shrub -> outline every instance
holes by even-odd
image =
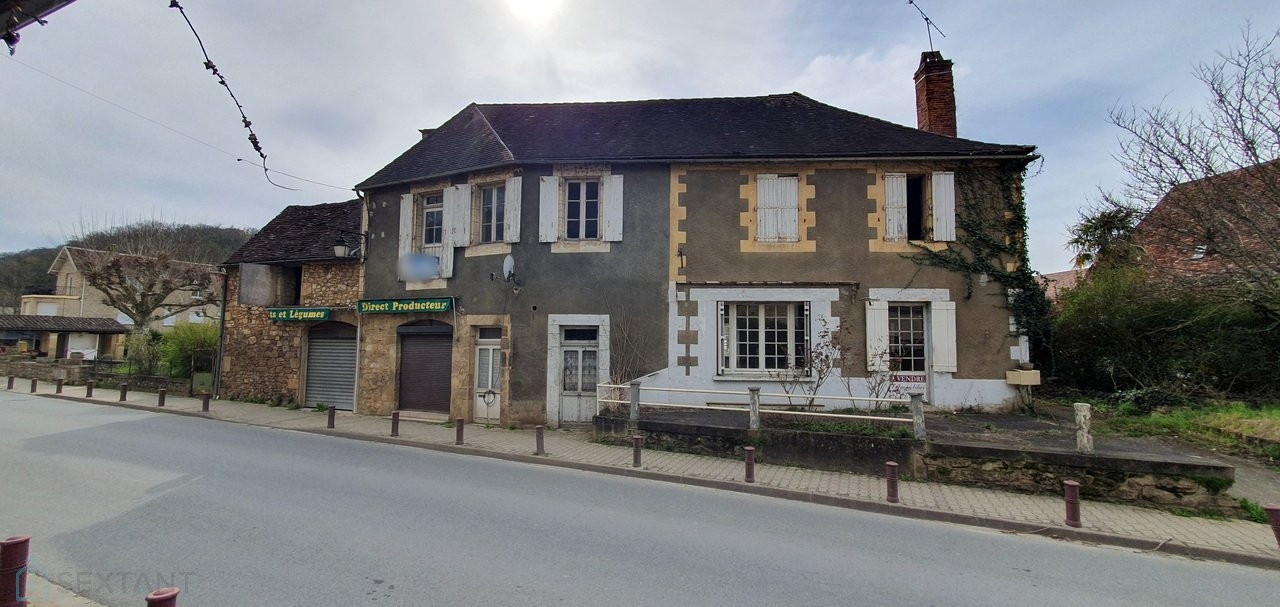
[[[218,345],[219,331],[217,325],[202,323],[177,324],[164,336],[163,355],[170,368],[170,375],[180,377],[190,377],[193,372],[212,372],[212,364]]]
[[[131,333],[125,338],[125,358],[128,363],[130,375],[148,375],[153,374],[162,354],[160,350],[162,338],[160,334],[154,331],[148,330]]]

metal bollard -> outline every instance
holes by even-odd
[[[28,603],[20,598],[26,597],[26,586],[30,536],[14,536],[0,541],[0,606],[9,607],[25,607]]]
[[[94,390],[95,384],[95,380],[88,380],[86,383],[86,398],[92,398]]]
[[[11,374],[7,379],[7,390],[14,390],[15,380],[15,376]]]
[[[745,466],[744,481],[748,483],[754,483],[755,481],[754,471],[755,465],[755,448],[749,446],[744,448],[745,456]]]
[[[127,382],[119,384],[120,393],[119,398],[119,402],[125,402],[127,398],[128,390],[129,386]]]
[[[32,378],[30,384],[30,393],[36,393],[38,388],[38,381],[36,378]]]
[[[1082,526],[1080,516],[1079,482],[1071,480],[1064,481],[1065,520],[1065,524],[1070,527],[1078,528]]]
[[[60,395],[63,391],[64,383],[63,379],[60,378],[55,380],[55,393]]]
[[[643,439],[643,437],[639,435],[634,435],[631,437],[633,446],[633,462],[632,467],[638,468],[642,466],[641,460],[642,456],[642,451],[641,446]]]
[[[890,503],[899,503],[899,479],[898,472],[899,464],[892,461],[886,462],[886,500]]]
[[[175,587],[156,589],[149,593],[145,598],[148,607],[177,607],[177,598],[180,593],[180,589]]]
[[[393,411],[391,421],[391,426],[390,437],[398,437],[399,435],[400,411]]]
[[[165,388],[161,388],[158,390],[157,397],[158,397],[157,404],[158,407],[164,407],[165,403],[167,390]]]
[[[464,445],[464,429],[465,421],[462,417],[455,420],[455,445]]]
[[[327,429],[335,429],[336,406],[332,405],[329,405],[327,411]]]
[[[209,412],[210,400],[211,394],[206,391],[201,394],[202,401],[201,408],[201,412]]]
[[[1280,504],[1267,504],[1264,507],[1268,520],[1270,526],[1277,541],[1277,545],[1280,546]]]
[[[544,426],[540,425],[535,427],[535,442],[536,444],[535,455],[544,455],[546,454],[544,446]]]

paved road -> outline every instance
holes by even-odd
[[[0,392],[0,534],[33,534],[37,569],[106,605],[138,605],[152,579],[175,580],[184,587],[181,606],[230,605],[745,605],[1243,605],[1272,604],[1280,591],[1280,575],[1272,572],[891,517],[754,496],[190,418],[118,409]]]

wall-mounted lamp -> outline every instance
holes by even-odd
[[[339,230],[339,234],[335,239],[333,244],[334,256],[338,258],[359,257],[366,239],[366,235],[362,233]],[[353,237],[357,240],[357,246],[353,248],[348,244],[348,240]]]

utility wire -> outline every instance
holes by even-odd
[[[242,158],[231,152],[129,108],[48,72],[19,60],[12,56],[10,60],[30,70],[138,118],[151,123],[187,139],[225,155],[238,162],[244,162],[252,166],[260,168],[258,164]],[[283,171],[268,168],[267,171],[301,181],[325,187],[346,191],[352,188],[333,185],[300,177]]]
[[[170,0],[169,7],[177,9],[185,20],[196,39],[205,58],[204,67],[212,73],[218,80],[219,84],[224,87],[235,104],[242,118],[242,124],[249,132],[248,140],[261,159],[261,166],[265,179],[274,186],[284,189],[297,191],[297,189],[280,185],[272,181],[266,165],[267,157],[256,134],[252,128],[252,124],[245,114],[243,106],[233,92],[225,78],[220,72],[209,56],[201,38],[183,8],[177,0]]]

